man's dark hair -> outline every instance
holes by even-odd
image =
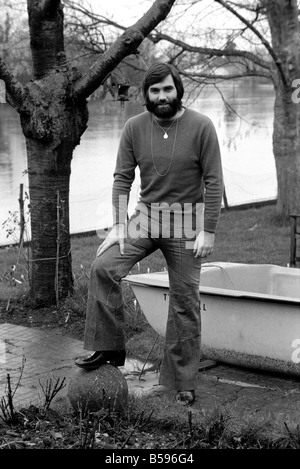
[[[146,73],[144,78],[142,87],[144,98],[146,99],[149,87],[156,83],[163,81],[168,75],[171,75],[174,81],[175,86],[177,91],[177,97],[180,108],[182,105],[181,103],[184,92],[183,84],[180,76],[176,68],[169,64],[158,62],[160,63],[155,63],[150,66]]]

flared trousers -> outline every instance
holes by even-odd
[[[135,264],[158,249],[162,252],[166,260],[169,278],[169,306],[164,349],[159,378],[159,384],[178,391],[195,389],[200,358],[200,345],[201,329],[199,285],[200,279],[201,259],[194,257],[191,240],[184,238],[166,238],[134,237],[126,236],[125,241],[125,252],[121,256],[118,244],[113,245],[95,259],[91,267],[84,341],[84,349],[92,351],[117,350],[125,349],[124,328],[124,310],[121,281],[130,271]]]

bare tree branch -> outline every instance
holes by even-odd
[[[233,5],[234,8],[237,8],[244,9],[250,12],[258,14],[263,11],[264,11],[264,6],[260,4],[259,5],[259,1],[254,5],[252,6],[248,4],[244,4],[241,2],[237,2],[227,1],[227,3]]]
[[[242,57],[270,71],[270,64],[251,52],[237,49],[233,50],[227,49],[205,48],[203,47],[193,46],[185,42],[162,33],[154,31],[156,32],[148,34],[147,38],[155,44],[164,40],[179,47],[184,51],[197,53],[210,56],[217,56],[224,57],[222,56]],[[126,27],[110,19],[93,13],[80,6],[76,5],[74,2],[68,1],[68,4],[75,10],[86,15],[91,19],[100,23],[112,26],[118,29],[125,31]],[[180,50],[179,55],[183,52]]]
[[[280,75],[283,82],[286,86],[287,82],[282,66],[281,62],[279,58],[275,53],[273,49],[269,43],[261,33],[245,18],[241,15],[233,8],[227,3],[223,0],[215,0],[215,2],[221,5],[229,11],[248,27],[261,41],[268,51],[274,61]]]
[[[6,90],[9,96],[9,102],[15,109],[19,111],[21,109],[24,102],[26,98],[26,93],[24,88],[21,84],[10,71],[4,60],[0,56],[0,77],[4,82],[6,86]]]
[[[69,0],[65,0],[65,2],[69,8],[82,14],[92,20],[96,22],[95,23],[94,25],[98,24],[109,25],[125,31],[127,29],[125,26],[121,25],[114,21],[102,15],[97,14],[80,5],[76,4],[76,3]]]
[[[175,39],[168,35],[156,32],[149,35],[148,37],[152,42],[156,43],[163,40],[167,41],[182,48],[185,51],[197,53],[210,56],[229,57],[242,57],[256,64],[265,69],[270,70],[270,64],[249,51],[240,50],[236,49],[226,49],[208,48],[190,45],[185,42],[178,39]]]
[[[102,83],[108,74],[121,60],[127,56],[137,52],[137,48],[141,43],[159,23],[165,19],[176,0],[156,0],[150,9],[146,12],[144,16],[140,19],[132,26],[128,28],[98,60],[93,67],[89,70],[87,74],[78,81],[74,88],[74,98],[86,98],[92,94]]]
[[[270,79],[272,78],[270,74],[262,72],[263,71],[251,71],[243,73],[226,74],[220,74],[205,72],[196,73],[180,71],[180,74],[189,78],[208,78],[212,80],[229,80],[243,78],[252,77],[250,76],[261,77]]]

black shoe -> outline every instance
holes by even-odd
[[[97,351],[88,357],[83,358],[79,358],[75,360],[75,364],[79,367],[87,369],[95,369],[107,363],[109,363],[114,366],[118,367],[119,366],[123,366],[125,362],[125,357],[126,355],[125,350],[115,350],[111,351]]]

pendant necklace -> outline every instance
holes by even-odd
[[[157,175],[158,175],[162,177],[168,174],[172,164],[174,157],[175,148],[177,136],[178,126],[178,119],[176,119],[176,127],[171,157],[169,165],[165,173],[160,173],[157,168],[155,162],[153,148],[153,123],[154,119],[152,119],[151,134],[151,140],[150,144],[151,148],[151,155],[154,169]],[[164,134],[164,139],[168,139],[168,135],[166,131],[166,138]],[[175,122],[173,121],[171,125]],[[171,126],[167,129],[169,130]]]
[[[164,133],[163,137],[164,139],[168,139],[168,132],[172,126],[175,121],[174,119],[171,124],[168,128],[167,130],[163,129],[160,125],[157,120],[153,118],[155,122],[158,126]]]

